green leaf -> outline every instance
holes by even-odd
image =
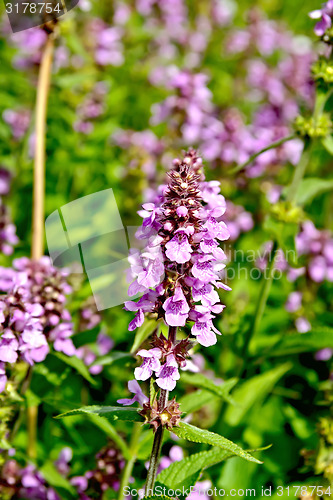
[[[241,447],[229,440],[224,437],[214,433],[194,426],[190,424],[181,421],[178,427],[173,427],[172,432],[176,434],[179,437],[193,442],[210,444],[210,445],[219,447],[226,451],[245,459],[246,460],[260,464],[261,462],[253,457],[247,452],[242,449]]]
[[[133,345],[130,352],[134,353],[138,350],[141,345],[152,333],[156,328],[158,328],[159,323],[154,320],[145,320],[145,321],[141,327],[139,327],[136,333]]]
[[[93,385],[97,384],[96,380],[91,376],[87,367],[81,359],[80,359],[75,356],[66,356],[65,354],[58,352],[53,351],[55,352],[51,352],[52,355],[56,357],[62,361],[66,364],[70,366],[74,369],[84,378]]]
[[[60,418],[82,414],[97,415],[104,417],[110,420],[141,421],[141,423],[144,419],[138,412],[137,408],[126,408],[122,407],[102,406],[94,405],[92,406],[86,406],[66,412],[55,417],[56,418]]]
[[[191,486],[194,486],[198,481],[200,479],[201,471],[196,471],[198,472],[193,473],[185,478],[184,480],[177,483],[173,483],[176,485],[174,487],[170,486],[174,491],[179,490],[184,493],[177,496],[178,500],[186,500],[190,491]]]
[[[101,324],[98,325],[92,329],[83,331],[76,334],[71,337],[76,348],[82,347],[84,345],[91,343],[96,343],[97,339],[98,336],[101,330]]]
[[[287,334],[278,340],[274,340],[265,344],[261,343],[260,348],[256,351],[255,355],[265,354],[269,356],[282,356],[295,354],[305,352],[310,352],[319,350],[323,348],[333,348],[333,328],[323,327],[314,329],[310,332],[304,333],[295,332],[291,334]]]
[[[122,452],[126,460],[130,459],[131,454],[129,449],[127,445],[119,433],[107,419],[102,416],[95,414],[88,414],[89,420],[102,430],[109,437],[117,444],[119,448]]]
[[[326,150],[333,156],[333,137],[331,136],[326,136],[326,137],[322,139],[322,143]]]
[[[182,482],[190,475],[233,456],[233,453],[222,449],[218,447],[215,447],[208,451],[204,451],[193,454],[177,462],[172,463],[170,466],[160,472],[157,477],[157,481],[168,487],[172,487],[177,482]]]
[[[302,180],[298,188],[295,199],[295,202],[300,205],[304,205],[312,201],[316,197],[328,191],[333,190],[333,179],[309,178],[307,178]],[[289,192],[286,188],[285,193]]]
[[[108,366],[121,359],[127,358],[132,356],[128,353],[122,352],[117,352],[115,351],[108,355],[102,356],[98,358],[93,362],[91,366],[99,365],[104,366]]]
[[[235,407],[228,407],[225,414],[225,421],[231,426],[236,426],[242,422],[246,415],[252,408],[256,404],[261,403],[270,392],[283,375],[292,368],[292,363],[285,363],[250,379],[245,382],[233,392],[233,397],[237,404]]]
[[[220,384],[213,383],[213,381],[202,374],[196,373],[183,372],[181,376],[181,380],[186,383],[193,385],[199,388],[206,389],[211,392],[228,402],[234,404],[233,400],[229,393],[233,387],[238,383],[238,379],[234,378],[226,381]]]
[[[61,498],[71,500],[76,498],[77,493],[75,489],[64,476],[60,474],[52,462],[47,461],[40,469],[40,471],[46,482],[60,493],[61,493]]]
[[[193,412],[201,408],[205,405],[213,402],[218,400],[217,396],[212,395],[212,393],[208,391],[204,390],[200,390],[187,394],[186,394],[178,401],[181,406],[181,411],[188,413]]]

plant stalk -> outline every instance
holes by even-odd
[[[40,66],[37,86],[35,116],[35,125],[36,137],[34,163],[33,184],[32,242],[31,251],[31,256],[33,260],[38,260],[44,255],[44,217],[45,195],[45,159],[46,129],[47,106],[49,93],[54,47],[54,34],[52,30],[48,35],[44,49]],[[36,448],[37,430],[38,410],[38,406],[30,406],[27,410],[28,448],[27,453],[30,458],[36,458],[37,452]]]
[[[228,173],[233,174],[234,174],[239,172],[245,168],[253,162],[257,157],[266,152],[272,149],[276,148],[289,141],[296,138],[296,134],[292,134],[288,136],[287,136],[272,143],[266,147],[250,156],[248,160],[241,164],[237,166]]]
[[[252,338],[256,333],[260,325],[266,306],[273,278],[275,257],[279,247],[277,242],[274,240],[268,268],[268,276],[264,280],[258,300],[254,318],[252,323],[246,335],[241,355],[243,361],[242,364],[243,368],[248,358],[248,348]],[[310,158],[311,150],[311,143],[310,139],[306,139],[304,145],[303,152],[299,162],[295,170],[293,179],[288,190],[287,199],[290,203],[294,203],[299,186],[304,176]]]
[[[142,428],[142,423],[135,423],[134,426],[132,435],[130,443],[130,457],[125,466],[122,473],[120,485],[119,490],[118,500],[123,500],[125,497],[124,492],[124,488],[128,485],[132,472],[135,463],[137,458],[138,446]]]
[[[145,490],[145,496],[152,496],[156,477],[159,460],[162,444],[164,431],[164,427],[160,425],[155,432],[153,446],[150,458],[149,467],[146,483]],[[159,411],[162,411],[166,406],[168,402],[168,394],[169,394],[167,390],[161,389],[158,404]],[[172,341],[172,345],[175,345],[177,332],[177,327],[169,326],[168,339]]]
[[[38,78],[35,113],[35,127],[36,135],[34,165],[33,192],[32,238],[32,247],[31,251],[32,259],[37,260],[44,254],[44,216],[45,194],[45,147],[47,106],[50,84],[54,47],[54,33],[49,33],[43,52]]]

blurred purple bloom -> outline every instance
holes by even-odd
[[[143,404],[149,402],[149,397],[145,396],[136,380],[132,380],[128,382],[128,390],[135,395],[132,399],[121,399],[117,400],[117,402],[126,406],[132,404],[137,401],[142,408]]]

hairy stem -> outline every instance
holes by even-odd
[[[296,138],[296,134],[292,134],[290,135],[285,137],[271,144],[259,151],[250,156],[248,160],[241,164],[236,167],[230,171],[230,174],[234,174],[239,172],[245,168],[253,162],[257,157],[266,152],[272,149],[274,149],[291,140]]]
[[[163,438],[164,430],[162,426],[159,426],[156,431],[154,438],[153,446],[151,455],[150,460],[145,490],[145,496],[152,496],[156,477],[159,459]]]
[[[124,488],[128,485],[137,456],[139,440],[142,428],[142,423],[135,423],[134,426],[130,443],[130,457],[125,466],[122,473],[120,485],[119,490],[118,500],[123,500],[125,497],[124,492]]]
[[[163,439],[164,429],[161,424],[157,429],[155,433],[152,451],[150,457],[149,468],[147,476],[145,491],[145,495],[149,496],[153,495],[153,490],[155,482],[159,460],[161,449]],[[161,389],[158,404],[158,408],[161,412],[166,406],[168,402],[168,391]],[[168,338],[172,343],[174,345],[176,341],[177,327],[173,327],[169,326]]]
[[[39,72],[36,97],[35,120],[36,140],[34,162],[33,195],[32,234],[32,239],[31,256],[33,260],[37,260],[41,258],[44,253],[44,216],[45,194],[45,145],[47,108],[52,66],[54,47],[54,32],[49,32],[43,52]],[[32,406],[27,409],[28,447],[28,455],[31,459],[36,457],[36,448],[37,428],[38,410],[38,406]]]

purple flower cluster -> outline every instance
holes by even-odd
[[[144,210],[139,213],[144,219],[141,229],[138,234],[139,238],[148,240],[146,251],[141,254],[137,253],[130,258],[134,280],[129,289],[129,295],[144,294],[138,302],[126,302],[125,306],[127,310],[138,311],[136,317],[129,326],[130,331],[143,323],[144,313],[157,313],[157,317],[163,317],[168,326],[185,326],[187,321],[194,321],[192,333],[202,345],[211,345],[216,343],[215,329],[212,322],[213,313],[220,313],[224,307],[220,302],[214,287],[229,289],[219,281],[221,270],[226,266],[221,262],[227,258],[219,246],[219,241],[227,240],[230,236],[226,224],[220,220],[226,209],[224,197],[216,192],[211,183],[205,183],[202,171],[202,160],[197,156],[195,151],[191,150],[181,160],[175,160],[173,169],[169,173],[169,183],[165,190],[161,203],[157,205],[150,203],[143,206]]]
[[[236,205],[229,201],[226,201],[226,213],[224,219],[227,224],[228,229],[230,234],[230,240],[234,241],[237,240],[241,233],[250,231],[254,228],[254,223],[251,212],[246,211],[241,205]]]
[[[54,464],[59,473],[69,481],[75,489],[79,500],[91,500],[97,496],[101,498],[104,492],[109,489],[116,491],[119,489],[119,479],[121,471],[124,466],[124,461],[120,453],[111,442],[96,454],[96,465],[95,469],[88,471],[82,476],[74,476],[70,477],[71,469],[70,465],[73,455],[72,449],[68,447],[63,448]],[[5,463],[0,472],[0,494],[13,494],[16,498],[30,500],[60,500],[59,496],[44,478],[35,465],[29,465],[23,468],[18,463],[15,459],[10,459]]]
[[[211,92],[207,86],[209,77],[202,73],[194,73],[187,70],[178,70],[174,67],[154,70],[150,78],[153,84],[159,85],[163,82],[173,93],[161,103],[153,105],[151,124],[167,122],[168,126],[180,136],[182,144],[198,144],[203,154],[209,161],[227,164],[242,164],[253,154],[289,134],[291,123],[297,115],[298,109],[297,101],[290,94],[290,89],[294,83],[296,95],[304,95],[308,101],[312,88],[310,84],[305,85],[303,81],[310,82],[310,57],[300,55],[284,60],[276,71],[276,75],[271,75],[264,61],[254,60],[249,64],[248,82],[252,93],[264,100],[268,97],[269,103],[257,108],[252,125],[246,125],[243,118],[237,110],[227,109],[220,118],[220,111],[213,105]],[[248,169],[247,173],[251,178],[260,175],[271,165],[280,165],[288,161],[295,164],[299,161],[302,143],[296,138],[258,157]],[[302,77],[298,86],[295,77],[291,79],[296,61],[303,61],[299,65]],[[305,72],[307,77],[303,78]]]
[[[333,238],[331,232],[326,230],[318,230],[314,225],[312,221],[307,221],[302,224],[301,232],[296,236],[296,245],[298,253],[301,258],[303,255],[306,260],[306,266],[302,268],[304,271],[313,282],[320,283],[326,280],[333,282]]]
[[[88,29],[93,39],[94,53],[95,63],[101,66],[121,66],[124,62],[122,38],[123,34],[123,29],[119,26],[110,26],[100,19],[96,18],[90,22]]]
[[[91,93],[87,95],[83,103],[78,107],[77,112],[77,120],[74,124],[74,129],[79,132],[86,134],[92,133],[93,127],[93,121],[97,118],[102,115],[105,110],[104,100],[108,89],[106,84],[103,82],[98,82],[94,87]]]
[[[3,118],[6,123],[10,126],[14,140],[20,140],[24,136],[27,131],[30,124],[30,112],[27,110],[16,110],[8,109],[3,112]]]
[[[333,11],[333,0],[329,0],[324,4],[323,4],[322,8],[317,10],[310,12],[309,16],[313,19],[319,20],[316,25],[314,30],[316,35],[320,37],[325,36],[326,31],[332,27]]]
[[[47,39],[47,33],[43,29],[37,28],[32,28],[28,30],[24,30],[14,34],[9,35],[11,43],[18,49],[18,53],[14,59],[14,66],[19,69],[23,70],[38,67],[41,61],[42,54],[42,50]]]
[[[6,255],[11,255],[13,251],[13,246],[17,244],[19,240],[16,234],[16,226],[12,223],[9,215],[7,206],[4,203],[2,197],[8,194],[10,189],[10,181],[11,177],[9,172],[6,169],[0,168],[0,252]]]
[[[301,277],[310,283],[318,285],[326,281],[333,282],[333,238],[331,232],[327,230],[318,230],[314,225],[312,221],[308,220],[301,224],[301,230],[296,237],[296,248],[301,267],[295,268],[289,265],[282,250],[279,250],[275,261],[275,268],[286,274],[289,282],[296,282],[296,290],[290,293],[285,306],[286,310],[294,316],[296,328],[301,334],[311,330],[311,324],[308,317],[309,315],[306,307],[303,303],[303,293],[297,289],[298,282]],[[271,243],[266,245],[264,254],[257,261],[257,267],[264,271],[267,265],[267,258],[271,250]]]
[[[226,204],[224,197],[220,194],[219,183],[213,182],[205,182],[202,167],[202,161],[193,150],[189,150],[182,160],[174,160],[172,169],[169,173],[169,182],[158,195],[156,203],[144,204],[140,215],[145,219],[136,237],[148,241],[145,249],[141,254],[135,250],[130,257],[132,277],[133,281],[129,288],[129,295],[143,294],[138,302],[131,301],[125,302],[125,309],[138,312],[129,325],[129,330],[133,330],[143,324],[145,314],[150,313],[162,318],[170,328],[184,327],[188,322],[193,322],[191,333],[201,345],[210,346],[216,343],[216,334],[220,334],[213,324],[214,317],[226,307],[221,304],[216,288],[230,289],[220,281],[220,274],[226,265],[222,262],[227,258],[218,243],[229,238],[228,228],[221,218],[225,212]],[[144,359],[142,365],[135,370],[136,380],[146,380],[155,374],[157,385],[162,389],[172,391],[180,377],[178,368],[186,365],[187,352],[192,344],[187,340],[174,343],[161,335],[153,341],[154,349],[138,351],[138,355]]]
[[[4,465],[1,472],[1,476],[0,494],[2,491],[6,499],[8,494],[13,494],[15,498],[37,500],[60,500],[60,498],[54,490],[48,485],[40,472],[36,468],[34,465],[29,465],[23,468],[13,459],[9,459]],[[13,498],[11,496],[7,498]]]
[[[112,141],[118,146],[127,152],[129,159],[129,168],[130,170],[138,168],[142,170],[149,180],[155,179],[156,173],[156,164],[160,155],[162,154],[164,147],[163,142],[150,130],[139,131],[125,130],[118,130],[112,134]]]
[[[76,353],[71,337],[73,332],[70,313],[66,309],[66,295],[70,293],[71,289],[66,280],[66,271],[60,271],[53,267],[48,257],[43,257],[37,262],[24,257],[13,261],[14,269],[1,268],[1,274],[0,289],[6,293],[0,296],[0,353],[2,390],[6,382],[5,363],[11,364],[21,359],[32,365],[44,360],[49,351],[49,343],[53,344],[53,348],[70,356]]]

